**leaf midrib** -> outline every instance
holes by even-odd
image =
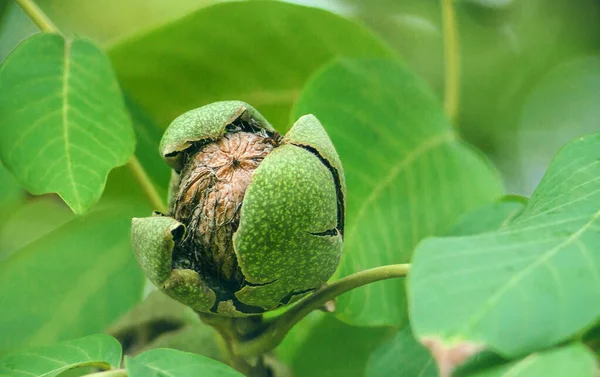
[[[398,175],[414,163],[420,156],[445,144],[454,141],[456,136],[452,129],[432,136],[417,146],[396,164],[392,166],[388,173],[371,191],[368,197],[362,203],[357,213],[354,217],[353,224],[346,236],[346,239],[349,244],[356,233],[358,225],[370,206],[381,194],[386,187],[391,184]]]
[[[560,244],[549,250],[542,255],[532,263],[518,273],[512,276],[510,280],[506,284],[487,300],[483,304],[482,306],[463,329],[463,334],[468,334],[472,332],[474,328],[482,319],[486,314],[492,310],[494,306],[507,292],[532,271],[542,264],[546,262],[557,253],[573,242],[577,242],[579,238],[587,229],[591,227],[598,218],[600,218],[600,210],[593,214],[589,221],[584,224],[579,230],[571,235]]]
[[[75,182],[71,157],[69,138],[69,118],[68,116],[69,102],[68,98],[69,94],[69,82],[71,66],[71,62],[70,55],[72,43],[71,41],[65,39],[64,58],[63,70],[62,91],[61,91],[63,99],[62,113],[63,123],[63,136],[65,149],[66,165],[68,177],[72,187],[74,198],[73,206],[77,208],[77,212],[82,211],[80,194],[76,187]]]

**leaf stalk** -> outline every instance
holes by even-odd
[[[233,352],[238,355],[247,356],[262,354],[274,349],[284,339],[287,334],[297,323],[311,312],[320,308],[328,302],[353,289],[378,281],[395,278],[405,277],[410,269],[410,264],[397,264],[373,268],[350,275],[320,289],[279,316],[267,320],[258,335],[247,340],[241,339],[233,343]]]
[[[456,16],[454,5],[454,0],[441,0],[442,22],[443,27],[444,49],[445,79],[444,107],[447,115],[454,124],[458,115],[459,108],[460,86],[459,38]]]
[[[167,213],[168,210],[167,206],[161,198],[153,183],[147,173],[143,167],[140,163],[136,156],[132,156],[127,165],[132,174],[142,189],[144,193],[154,209],[162,213]]]
[[[31,0],[16,0],[16,2],[23,10],[28,16],[38,27],[42,32],[46,32],[51,33],[60,34],[60,31],[44,12]]]

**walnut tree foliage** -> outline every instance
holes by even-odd
[[[520,377],[555,376],[596,377],[600,372],[600,37],[600,4],[593,0],[441,0],[437,2],[376,0],[307,1],[13,0],[0,3],[0,280],[0,376],[178,377],[195,376],[335,376]]]

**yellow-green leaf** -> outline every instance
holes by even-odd
[[[345,173],[348,191],[344,253],[338,276],[346,276],[367,268],[410,261],[414,247],[424,237],[446,233],[462,213],[501,196],[502,189],[496,172],[483,157],[459,139],[446,117],[438,100],[431,92],[425,82],[397,62],[377,59],[354,59],[336,62],[320,72],[308,83],[295,108],[294,118],[310,113],[316,115],[327,130],[340,156]],[[336,314],[343,320],[354,324],[369,325],[401,325],[406,319],[406,304],[403,279],[395,279],[369,285],[352,291],[338,298]]]
[[[507,226],[495,231],[473,236],[433,238],[424,241],[417,248],[408,280],[408,289],[411,324],[418,339],[432,350],[440,361],[450,354],[455,356],[461,353],[465,356],[487,349],[498,353],[505,357],[516,357],[557,344],[598,322],[600,315],[600,132],[573,140],[563,147],[553,160],[549,169],[521,214]]]
[[[134,358],[126,357],[125,363],[129,377],[162,377],[166,376],[189,377],[243,377],[243,375],[230,367],[212,359],[200,355],[169,349],[155,349],[143,353]]]
[[[390,376],[403,377],[438,377],[436,365],[426,348],[417,342],[408,325],[396,334],[393,338],[388,340],[370,355],[366,368],[366,377],[386,377]]]
[[[129,233],[132,211],[113,207],[93,212],[84,218],[76,217],[62,226],[15,251],[6,259],[0,261],[0,293],[3,308],[0,312],[0,351],[20,346],[45,344],[104,331],[108,325],[126,312],[141,299],[144,279],[131,250]],[[52,217],[48,216],[45,221],[52,221]]]
[[[91,366],[104,370],[118,368],[121,360],[121,346],[117,340],[108,335],[99,334],[62,342],[53,345],[31,348],[27,348],[9,353],[0,357],[0,375],[4,373],[13,377],[52,377],[70,369],[78,367]]]
[[[66,40],[55,34],[37,34],[21,43],[6,59],[0,67],[0,158],[25,189],[34,194],[57,192],[77,214],[84,213],[99,200],[106,182],[108,172],[115,167],[125,164],[133,152],[134,146],[133,130],[125,108],[120,90],[109,61],[102,51],[89,41],[77,38]]]
[[[108,48],[109,54],[125,90],[163,127],[184,112],[212,102],[224,100],[242,100],[257,108],[279,131],[284,131],[292,124],[287,124],[291,107],[309,76],[329,60],[341,56],[373,56],[386,57],[393,54],[377,37],[360,25],[324,10],[275,1],[253,1],[249,2],[230,2],[204,7],[163,25],[132,36]]]
[[[471,377],[567,377],[597,377],[600,373],[600,369],[593,353],[583,345],[578,343],[574,343],[566,346],[541,352],[531,354],[524,358],[476,373],[467,375]]]

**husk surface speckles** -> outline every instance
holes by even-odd
[[[247,280],[255,285],[266,284],[261,286],[246,286],[236,296],[242,301],[252,305],[259,305],[269,309],[276,308],[279,303],[294,293],[318,288],[335,272],[341,254],[342,236],[338,231],[331,235],[318,235],[337,228],[337,198],[335,185],[330,171],[312,153],[293,145],[283,145],[272,152],[257,169],[242,206],[240,226],[234,237],[234,245],[238,261]]]

